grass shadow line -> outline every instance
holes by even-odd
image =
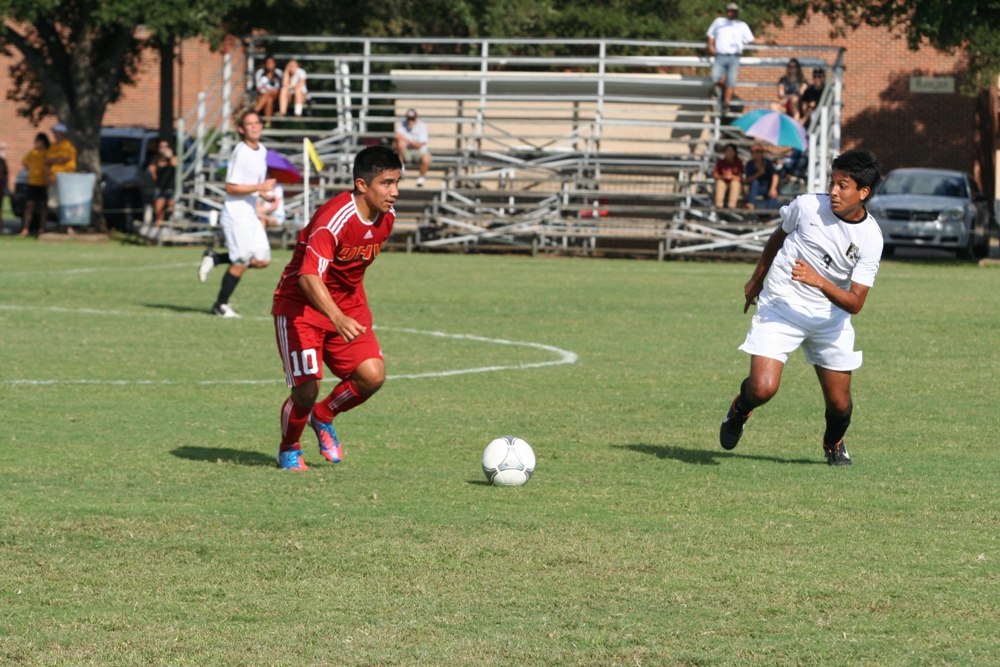
[[[141,306],[149,308],[168,310],[180,313],[189,313],[212,314],[211,310],[203,307],[192,307],[172,304],[152,303],[145,303]]]
[[[176,457],[189,460],[216,463],[230,463],[247,466],[276,466],[276,461],[275,457],[258,452],[223,448],[197,447],[191,446],[181,446],[169,452]]]
[[[691,464],[702,465],[720,465],[721,459],[738,458],[776,463],[785,463],[809,465],[827,464],[824,460],[820,460],[796,458],[785,458],[774,456],[741,454],[727,451],[713,450],[691,449],[659,445],[637,444],[629,445],[609,445],[613,448],[628,450],[647,455],[651,455],[661,459],[669,459]]]

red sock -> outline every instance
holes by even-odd
[[[350,379],[343,381],[336,386],[328,397],[316,403],[312,410],[316,419],[323,422],[331,422],[336,415],[347,411],[365,402],[370,397],[361,393]]]
[[[290,396],[285,402],[282,409],[281,425],[282,437],[280,451],[286,451],[294,448],[298,445],[300,438],[308,419],[310,412],[310,408],[303,407],[294,402]]]

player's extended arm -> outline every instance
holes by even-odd
[[[745,302],[744,313],[748,312],[750,306],[756,305],[758,297],[763,287],[764,281],[777,253],[780,249],[788,235],[779,225],[772,233],[762,253],[759,261],[750,280],[745,285]]]
[[[366,328],[355,320],[345,315],[335,303],[322,279],[318,275],[310,274],[304,274],[299,276],[299,283],[313,307],[328,317],[337,331],[348,343],[366,332]]]
[[[226,193],[233,196],[253,194],[261,191],[261,193],[273,190],[277,180],[273,179],[267,179],[263,182],[258,184],[244,184],[226,183]]]
[[[851,281],[849,291],[841,288],[822,276],[812,267],[802,259],[797,259],[792,270],[792,279],[817,288],[835,305],[851,314],[857,314],[863,308],[870,287]]]

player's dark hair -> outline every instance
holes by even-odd
[[[37,134],[36,133],[35,142],[41,141],[46,149],[50,147],[50,142],[46,134],[41,132]]]
[[[855,181],[858,188],[868,187],[873,192],[881,179],[877,157],[869,150],[850,150],[836,157],[832,163],[832,171],[842,171]]]
[[[371,183],[378,175],[386,171],[400,170],[402,165],[398,156],[389,146],[377,145],[365,148],[356,156],[353,167],[353,179],[363,179],[366,183]]]

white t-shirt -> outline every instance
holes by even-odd
[[[265,70],[262,68],[255,73],[255,80],[258,91],[263,92],[270,90],[276,91],[280,90],[283,74],[281,69],[275,68],[270,79],[267,75]]]
[[[423,144],[425,148],[429,140],[429,136],[426,124],[419,119],[413,124],[412,128],[408,127],[405,120],[399,121],[396,128],[396,133],[403,135],[409,141]]]
[[[294,91],[299,82],[303,82],[303,86],[302,89],[303,93],[307,93],[308,89],[304,82],[307,80],[307,72],[302,67],[298,67],[295,72],[291,75],[289,85],[292,90]]]
[[[261,143],[256,150],[249,147],[246,143],[241,141],[234,149],[228,164],[226,180],[226,184],[243,185],[254,185],[263,183],[266,179],[267,169],[266,160],[267,150]],[[223,217],[227,216],[236,221],[253,221],[257,220],[255,204],[259,193],[254,192],[246,195],[225,195],[223,210]]]
[[[273,190],[274,202],[278,206],[269,214],[280,221],[284,221],[286,214],[284,202],[283,189],[280,185],[276,184]]]
[[[755,38],[747,24],[739,19],[731,20],[726,17],[720,17],[715,19],[705,35],[715,40],[716,53],[722,55],[737,55],[743,52],[744,45],[753,42]]]
[[[799,196],[788,205],[781,208],[782,229],[789,234],[775,257],[759,300],[761,306],[778,301],[812,316],[830,316],[836,310],[843,314],[818,288],[791,279],[792,268],[796,259],[802,259],[824,277],[843,289],[848,290],[853,282],[872,287],[878,270],[883,246],[882,233],[875,219],[869,214],[857,223],[846,222],[835,215],[830,207],[829,196],[824,194],[808,194]]]

